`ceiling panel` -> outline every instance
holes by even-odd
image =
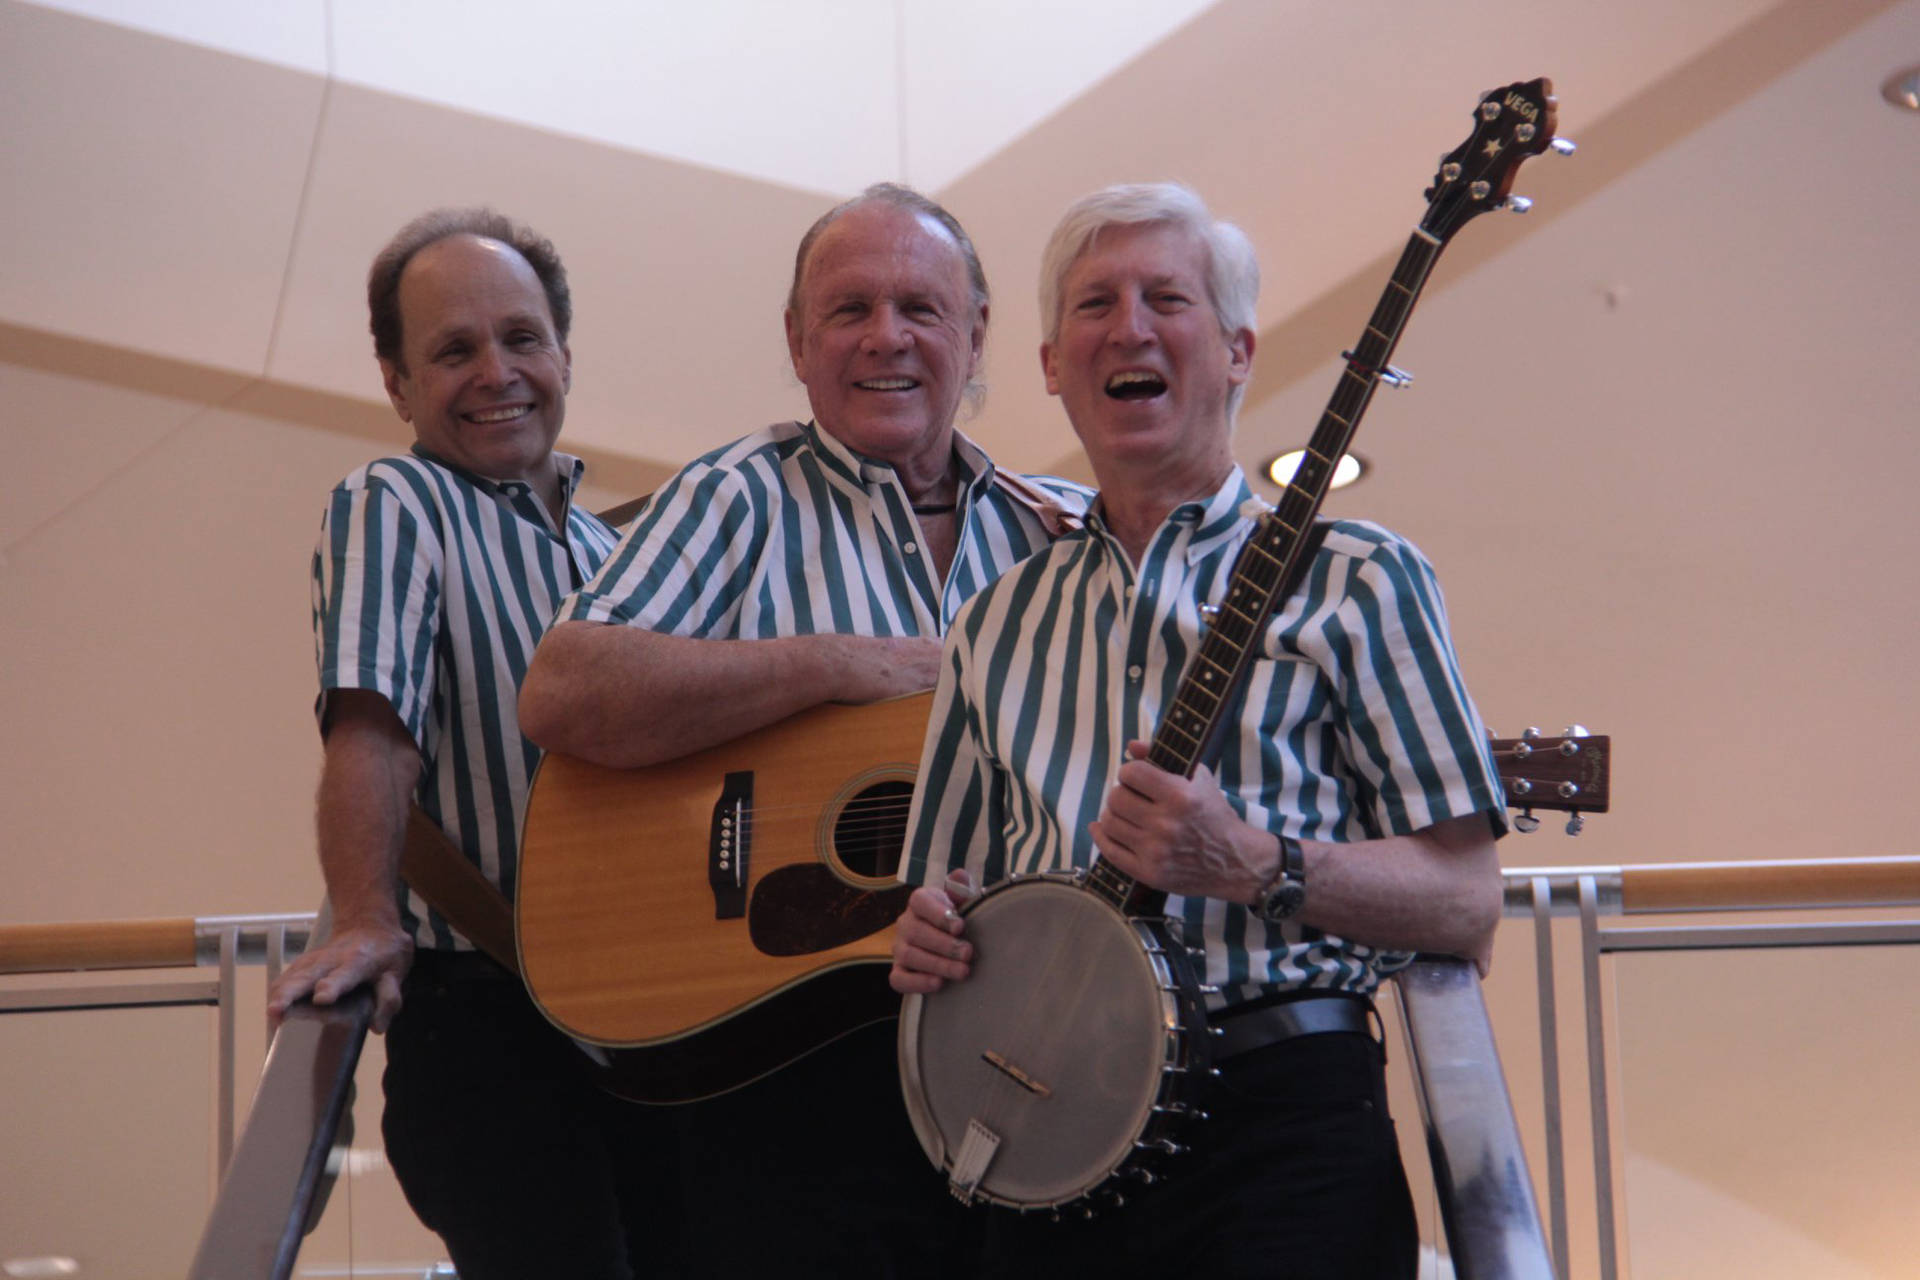
[[[257,372],[263,367],[323,87],[318,77],[9,0],[0,0],[0,117],[9,121],[0,154],[0,221],[11,243],[0,279],[0,319],[223,368]]]

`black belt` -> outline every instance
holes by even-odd
[[[1359,1033],[1374,1038],[1373,1027],[1378,1018],[1370,1002],[1353,996],[1328,994],[1263,1005],[1250,1009],[1229,1008],[1213,1015],[1212,1051],[1215,1062],[1299,1036],[1335,1032]]]

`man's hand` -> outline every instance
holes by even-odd
[[[964,923],[957,908],[979,894],[965,869],[955,869],[940,888],[924,886],[914,892],[896,926],[890,984],[900,994],[933,994],[950,981],[964,980],[969,974],[973,953],[972,944],[963,939]]]
[[[310,995],[316,1005],[329,1005],[365,983],[372,982],[375,1002],[371,1030],[384,1034],[401,1005],[401,982],[411,965],[414,946],[411,938],[395,924],[343,927],[318,948],[304,954],[284,970],[268,994],[269,1029],[276,1031],[291,1005]]]
[[[1277,842],[1268,834],[1247,824],[1234,810],[1209,769],[1201,766],[1190,780],[1147,762],[1148,743],[1135,741],[1128,744],[1129,760],[1123,765],[1090,832],[1098,850],[1120,870],[1151,887],[1184,896],[1220,898],[1242,903],[1250,902],[1270,877],[1278,854]]]

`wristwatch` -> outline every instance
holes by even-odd
[[[1280,858],[1273,876],[1255,897],[1251,910],[1256,917],[1270,924],[1276,924],[1294,916],[1305,902],[1304,853],[1299,841],[1287,835],[1278,835]]]

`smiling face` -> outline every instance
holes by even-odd
[[[801,276],[797,310],[786,313],[786,329],[794,372],[803,383],[819,426],[859,453],[907,468],[945,470],[954,417],[983,352],[986,309],[975,304],[962,251],[950,235],[930,218],[890,204],[872,202],[854,206],[829,224],[813,243]]]
[[[1059,396],[1105,487],[1125,474],[1152,475],[1159,489],[1170,485],[1198,493],[1208,492],[1232,466],[1228,393],[1248,378],[1255,336],[1248,329],[1224,334],[1207,291],[1207,247],[1196,234],[1172,223],[1108,225],[1066,272],[1062,284],[1058,335],[1040,349],[1048,391]]]
[[[534,271],[517,251],[498,241],[461,234],[437,241],[420,250],[406,265],[397,290],[402,327],[399,361],[381,361],[385,385],[397,413],[412,426],[420,444],[438,457],[491,480],[525,480],[543,491],[570,384],[570,352],[556,335],[547,297]]]

